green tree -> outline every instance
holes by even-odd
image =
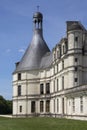
[[[11,114],[12,112],[12,101],[6,100],[2,97],[4,96],[0,96],[0,114]]]

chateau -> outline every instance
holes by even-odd
[[[76,119],[80,119],[87,120],[87,31],[82,24],[78,21],[67,21],[66,24],[67,27],[66,34],[65,38],[62,38],[58,44],[54,47],[52,51],[49,49],[43,37],[43,17],[42,13],[38,12],[36,12],[33,16],[33,23],[34,27],[33,32],[33,37],[31,42],[25,53],[20,61],[16,63],[16,68],[14,72],[13,73],[13,116],[16,117],[26,117],[39,116],[44,117],[42,116],[57,117],[62,117]]]

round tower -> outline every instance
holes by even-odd
[[[50,61],[46,59],[46,56],[44,60],[44,55],[49,54],[47,53],[51,51],[50,50],[47,45],[43,37],[43,33],[42,35],[43,29],[42,30],[43,15],[39,12],[35,12],[33,16],[33,23],[34,27],[32,40],[27,49],[25,52],[25,53],[20,61],[21,62],[17,62],[15,72],[14,70],[13,77],[13,116],[31,116],[35,114],[35,113],[39,113],[39,109],[37,109],[39,104],[39,101],[37,101],[38,96],[40,95],[40,70],[47,66],[48,66],[49,62]],[[32,99],[33,96],[33,101]],[[36,97],[37,94],[37,98]]]

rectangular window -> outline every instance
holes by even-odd
[[[75,99],[73,97],[72,102],[72,111],[75,112]]]
[[[19,111],[22,112],[22,106],[19,106]]]
[[[75,62],[79,61],[78,60],[78,58],[75,58]]]
[[[54,100],[54,114],[55,112],[55,98]]]
[[[18,96],[21,96],[21,85],[18,85]]]
[[[62,91],[64,88],[64,76],[62,76]]]
[[[54,93],[55,91],[55,79],[54,82],[54,87],[53,85],[54,89]]]
[[[46,94],[49,94],[50,92],[50,83],[46,83]]]
[[[40,112],[43,112],[44,110],[44,102],[42,101],[40,101]]]
[[[34,113],[35,113],[35,101],[32,101],[31,104],[31,112]]]
[[[57,99],[57,112],[59,112],[59,99]]]
[[[59,65],[57,63],[57,74],[59,70]]]
[[[64,59],[62,62],[62,69],[64,69]]]
[[[68,46],[66,41],[65,43],[65,52],[66,54],[68,50]]]
[[[50,112],[50,100],[47,100],[46,103],[46,112]]]
[[[18,73],[18,80],[21,80],[21,73]]]
[[[65,49],[64,44],[62,47],[63,47],[63,55],[65,51]]]
[[[78,42],[78,37],[76,35],[75,40],[75,42]]]
[[[82,114],[83,110],[83,97],[80,97],[80,111]]]
[[[64,102],[64,98],[62,98],[62,112],[64,115],[64,106],[65,108]]]
[[[59,89],[59,80],[57,78],[57,92]]]
[[[74,81],[77,82],[78,80],[78,78],[75,78]]]
[[[75,71],[77,71],[77,69],[79,68],[75,67]]]
[[[43,94],[44,92],[44,85],[42,84],[40,84],[40,94]]]

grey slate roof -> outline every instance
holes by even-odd
[[[48,52],[48,54],[47,52],[45,56],[44,54],[44,58],[43,56],[40,64],[40,67],[41,69],[44,68],[42,69],[50,67],[52,63],[52,52]]]
[[[67,31],[76,30],[84,30],[85,31],[86,30],[82,24],[78,21],[67,21]]]
[[[14,74],[16,72],[27,70],[31,70],[38,69],[48,66],[49,66],[49,65],[51,61],[50,55],[48,55],[44,57],[44,56],[47,52],[51,52],[50,51],[46,43],[43,38],[42,34],[42,30],[38,29],[35,29],[34,32],[33,38],[31,43],[27,49],[23,57],[20,62],[17,66],[15,72],[14,70]],[[48,56],[48,60],[47,58]]]

